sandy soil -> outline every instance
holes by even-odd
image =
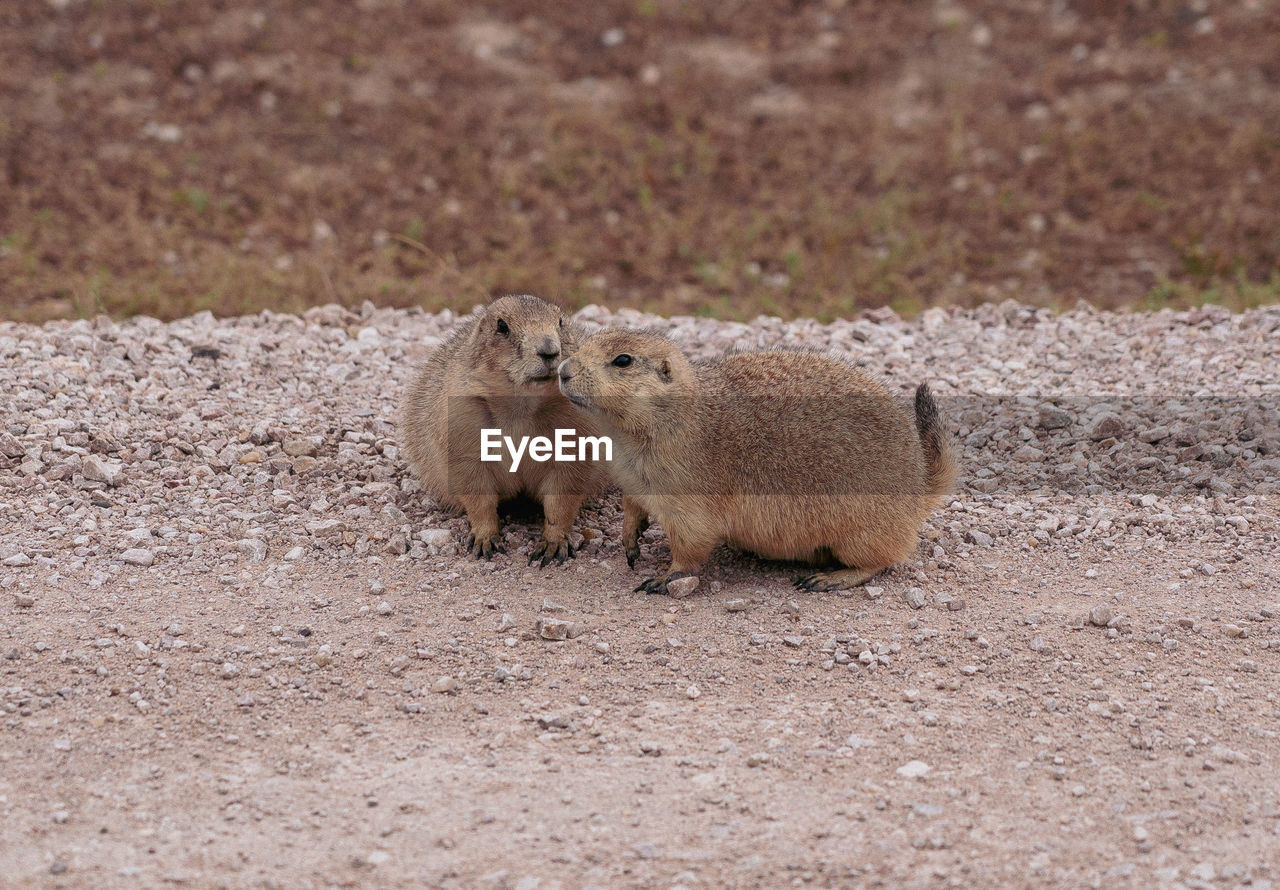
[[[637,887],[922,886],[1271,887],[1280,865],[1279,639],[1275,475],[1263,462],[1267,431],[1220,434],[1236,451],[1199,490],[1178,467],[1204,463],[1180,445],[1148,487],[1094,492],[1027,483],[1076,450],[1119,467],[1116,448],[1153,449],[1125,406],[1117,412],[1130,431],[1095,442],[1083,412],[1064,428],[1035,407],[1047,397],[1119,386],[1101,374],[1012,405],[1047,457],[1019,464],[1004,436],[976,437],[960,397],[986,389],[993,341],[1023,362],[1022,379],[1045,382],[1060,359],[1034,344],[1088,335],[1096,357],[1123,343],[1169,400],[1172,375],[1192,391],[1231,379],[1241,394],[1267,382],[1280,340],[1280,314],[1050,317],[1009,306],[901,323],[887,316],[824,329],[809,323],[730,326],[691,318],[668,323],[697,352],[750,332],[760,341],[829,338],[899,383],[930,376],[950,403],[967,462],[962,491],[926,529],[919,558],[851,595],[795,593],[791,568],[719,549],[694,595],[681,601],[639,595],[617,542],[617,495],[590,505],[579,526],[601,532],[565,567],[525,567],[534,526],[517,518],[508,525],[508,554],[477,564],[458,551],[464,520],[434,511],[405,476],[388,423],[401,380],[452,319],[368,308],[362,318],[332,308],[297,317],[0,327],[0,392],[17,406],[0,438],[0,587],[0,887]],[[574,639],[544,641],[535,628],[543,616],[574,622]],[[667,556],[659,528],[644,545],[644,570]],[[588,319],[637,324],[638,318],[587,312]]]

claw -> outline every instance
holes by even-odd
[[[626,548],[626,557],[629,569],[634,569],[636,562],[640,555],[640,551],[638,546]]]
[[[531,554],[529,560],[530,566],[536,561],[540,561],[540,567],[546,567],[553,559],[560,565],[564,564],[567,558],[573,557],[576,551],[567,537],[556,542],[544,539],[541,543]]]
[[[665,578],[652,577],[645,580],[636,588],[634,592],[643,592],[647,594],[651,594],[668,595],[667,584]]]
[[[832,590],[839,589],[839,586],[823,579],[817,574],[802,576],[794,580],[794,586],[799,589],[814,592],[827,592]]]
[[[494,554],[501,551],[501,541],[496,533],[486,538],[478,538],[473,532],[468,538],[466,544],[468,551],[473,557],[491,560]]]

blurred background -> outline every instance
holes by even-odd
[[[0,0],[0,317],[33,320],[110,313],[175,317],[208,308],[221,315],[331,303],[467,308],[494,293],[529,289],[573,307],[595,302],[672,314],[846,316],[884,304],[908,314],[925,306],[1013,299],[1035,304],[1153,307],[1219,302],[1237,308],[1280,299],[1280,1],[1276,0],[903,0],[742,0],[628,0],[621,2],[370,0],[179,2],[175,0]]]

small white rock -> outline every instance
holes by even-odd
[[[896,769],[897,774],[909,778],[918,778],[922,777],[931,771],[932,767],[923,761],[917,760],[913,760]]]
[[[236,547],[239,552],[249,558],[251,562],[261,562],[266,558],[268,550],[266,542],[259,538],[248,538],[237,541]]]
[[[100,482],[112,487],[118,484],[122,475],[123,467],[120,463],[115,462],[103,461],[95,455],[91,455],[84,460],[82,467],[82,474],[86,480]]]
[[[153,565],[155,558],[153,551],[145,548],[131,548],[124,551],[121,555],[121,559],[128,564],[140,566],[149,566]]]
[[[673,580],[667,582],[667,588],[669,595],[675,598],[683,598],[693,593],[699,583],[699,576],[691,575]]]

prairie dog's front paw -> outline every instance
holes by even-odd
[[[538,547],[534,549],[529,558],[530,564],[540,559],[540,567],[545,567],[553,560],[562,566],[567,558],[572,558],[575,554],[575,549],[569,538],[566,536],[557,541],[544,538]]]
[[[478,535],[473,532],[467,539],[466,546],[471,555],[476,558],[491,559],[494,554],[502,551],[502,543],[497,530],[487,533],[482,533]]]

